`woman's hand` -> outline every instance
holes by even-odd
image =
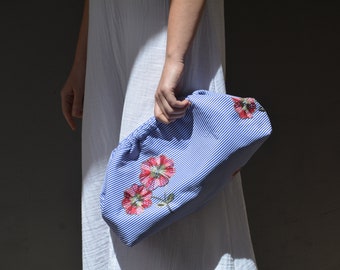
[[[80,65],[78,66],[73,66],[73,67],[61,91],[61,99],[62,111],[65,118],[72,130],[76,130],[76,126],[74,118],[82,118],[83,106],[84,93],[85,77],[85,65]]]
[[[160,81],[157,90],[155,94],[155,101],[154,114],[157,120],[166,124],[174,121],[179,118],[184,117],[186,110],[190,104],[188,100],[179,101],[176,97],[177,92],[178,94],[178,84],[183,72],[184,66],[183,62],[167,59],[165,63]]]
[[[190,104],[188,100],[179,101],[176,96],[179,92],[177,88],[183,72],[184,66],[184,59],[187,51],[194,37],[200,18],[204,5],[206,0],[171,0],[170,4],[167,35],[166,58],[162,74],[155,96],[155,107],[154,112],[156,119],[167,124],[185,115],[186,110]]]
[[[87,48],[88,28],[89,8],[89,0],[85,0],[82,20],[78,38],[77,46],[72,68],[68,77],[61,91],[62,112],[67,122],[73,131],[77,128],[74,119],[75,118],[82,118],[83,106],[84,93],[85,79],[86,68]]]

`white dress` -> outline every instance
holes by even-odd
[[[101,216],[99,201],[106,165],[111,152],[120,140],[153,115],[154,93],[161,75],[165,52],[167,23],[170,0],[90,0],[88,55],[82,134],[82,171],[83,175],[82,202],[83,270],[130,270],[134,269],[167,270],[257,269],[250,236],[240,174],[204,208],[145,240],[133,247],[125,247],[116,236],[112,234]],[[188,54],[181,88],[184,95],[196,89],[205,89],[218,92],[225,92],[225,54],[224,31],[224,13],[223,0],[207,0],[196,36]]]

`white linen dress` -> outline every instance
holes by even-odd
[[[99,200],[107,162],[111,152],[120,140],[153,115],[154,101],[154,94],[160,78],[165,54],[169,0],[90,0],[88,51],[82,134],[82,210],[83,270],[130,270],[134,269],[145,270],[164,270],[257,269],[249,231],[240,175],[239,174],[207,205],[202,209],[132,247],[127,247],[111,232],[101,216]],[[226,89],[225,80],[225,64],[224,7],[223,0],[207,0],[195,38],[186,58],[184,75],[180,87],[184,96],[197,89],[203,89],[224,93]]]

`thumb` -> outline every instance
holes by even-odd
[[[72,116],[74,117],[81,118],[83,113],[83,91],[74,91],[74,98],[72,108]]]
[[[171,122],[168,119],[161,110],[157,103],[156,102],[154,109],[154,115],[157,120],[165,124],[169,124]]]

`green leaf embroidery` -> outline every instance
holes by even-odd
[[[166,206],[166,204],[162,202],[161,202],[157,204],[160,208],[161,207]]]
[[[174,195],[172,192],[171,195],[170,193],[166,199],[166,203],[169,203],[173,201],[175,196]]]

